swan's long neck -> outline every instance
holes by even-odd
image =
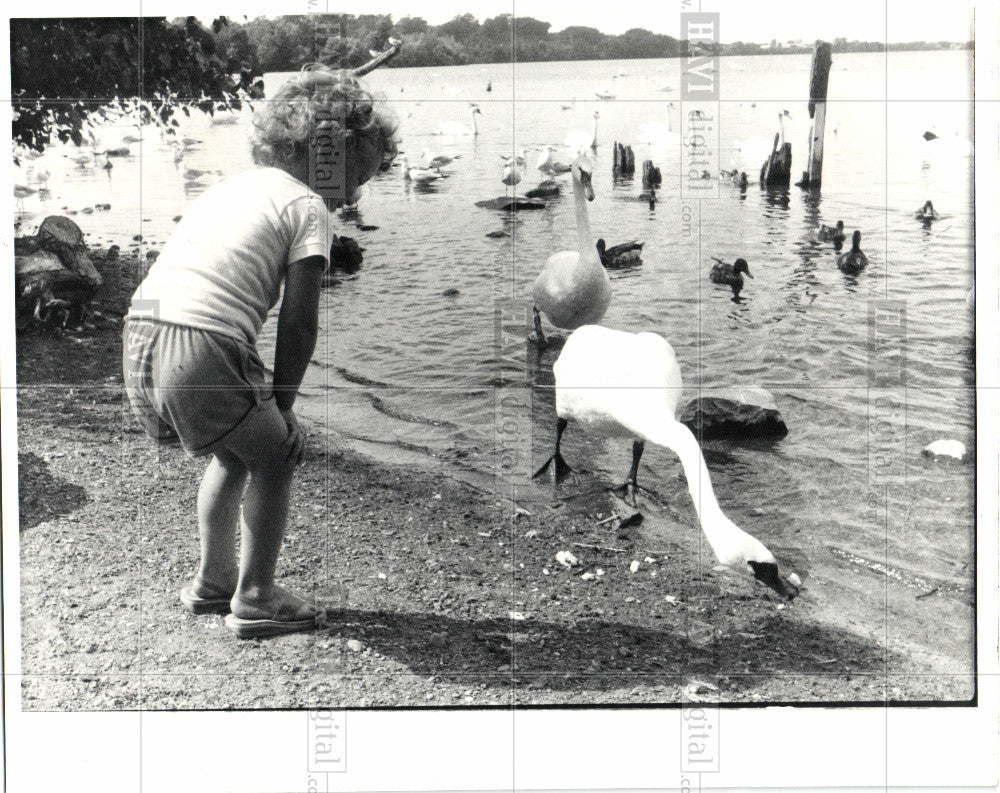
[[[478,135],[477,114],[474,112],[472,113],[473,135],[476,136]]]
[[[576,221],[578,236],[578,248],[582,261],[594,250],[589,223],[587,208],[587,200],[582,183],[574,176],[573,182],[574,192]]]
[[[640,430],[642,435],[655,444],[669,448],[675,452],[681,461],[689,491],[703,531],[718,559],[727,564],[732,561],[729,550],[737,539],[735,532],[741,532],[723,513],[715,497],[709,472],[700,447],[695,437],[688,428],[665,412],[660,416],[649,416],[644,419],[642,427],[632,426],[632,430]]]
[[[597,139],[597,116],[593,116],[592,131],[591,147],[596,147]]]

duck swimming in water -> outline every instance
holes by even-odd
[[[748,264],[744,258],[737,258],[733,264],[727,263],[715,257],[711,257],[717,262],[710,271],[709,278],[713,283],[729,285],[732,289],[735,301],[744,285],[743,274],[752,279],[753,277],[749,271]]]
[[[835,227],[824,225],[820,225],[815,237],[820,241],[826,241],[833,242],[837,245],[842,244],[846,237],[844,230],[844,224],[842,220],[838,220]]]
[[[632,267],[642,263],[641,252],[644,243],[632,241],[607,248],[605,240],[602,238],[597,240],[596,247],[603,266],[608,269],[616,269]]]
[[[868,260],[865,254],[860,250],[861,231],[855,230],[852,237],[852,249],[848,252],[841,255],[837,261],[838,268],[843,272],[849,274],[856,274],[868,266]]]
[[[922,208],[915,213],[916,220],[930,221],[938,218],[938,214],[933,207],[932,202],[928,200],[925,203]]]

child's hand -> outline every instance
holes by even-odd
[[[294,462],[297,466],[302,464],[304,459],[305,443],[305,434],[299,425],[293,410],[281,411],[289,431],[289,435],[283,443],[282,447],[287,453],[285,458],[287,462]]]

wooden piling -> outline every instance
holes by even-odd
[[[783,136],[779,131],[775,136],[771,154],[762,166],[760,174],[760,185],[764,188],[788,188],[790,183],[790,175],[792,156],[792,148],[790,143],[784,141]]]
[[[643,190],[649,190],[652,188],[660,187],[662,183],[662,179],[660,169],[654,165],[650,159],[643,162],[642,171],[643,171],[642,180]]]
[[[809,145],[809,166],[798,185],[804,188],[818,189],[821,184],[825,126],[826,104],[830,69],[832,64],[831,46],[828,42],[817,41],[813,56],[811,70],[809,108],[810,117],[813,121]]]
[[[613,148],[613,175],[616,177],[633,175],[635,171],[635,163],[634,154],[630,146],[627,146],[615,141]]]

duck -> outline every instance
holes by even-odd
[[[837,264],[838,268],[843,272],[849,274],[857,274],[868,265],[868,260],[865,254],[860,250],[861,233],[859,230],[855,230],[852,236],[852,249],[838,257]]]
[[[599,117],[599,112],[595,109],[592,114],[593,120],[592,131],[589,133],[579,130],[573,131],[568,134],[564,140],[564,145],[574,150],[581,149],[596,149],[597,145],[597,120]]]
[[[548,258],[532,286],[533,308],[536,339],[540,345],[545,343],[539,314],[544,314],[552,324],[561,329],[573,330],[583,325],[596,323],[602,319],[611,301],[612,294],[608,275],[593,244],[587,212],[587,203],[595,198],[591,180],[593,167],[587,157],[581,152],[574,161],[572,171],[578,244],[577,250],[557,252]]]
[[[817,240],[833,242],[836,244],[842,244],[846,237],[844,230],[844,224],[842,220],[838,220],[835,227],[821,224],[817,230],[816,235]]]
[[[631,267],[642,264],[641,253],[644,243],[642,242],[632,241],[607,248],[604,238],[597,239],[596,247],[602,264],[607,269],[618,269]]]
[[[427,183],[436,181],[444,177],[436,168],[421,168],[417,166],[410,166],[407,158],[403,156],[403,180],[419,183]]]
[[[556,150],[551,146],[544,146],[537,165],[537,169],[544,174],[548,176],[555,176],[570,172],[572,168],[572,159],[563,155],[556,156]]]
[[[932,202],[929,200],[925,202],[922,208],[915,213],[915,217],[920,220],[926,221],[930,221],[938,218],[938,214],[934,208]]]
[[[701,529],[719,563],[758,580],[789,601],[798,595],[798,586],[781,576],[776,558],[762,542],[733,523],[723,512],[712,489],[709,469],[693,432],[676,420],[676,409],[683,388],[681,371],[673,349],[665,337],[649,332],[633,333],[587,324],[570,334],[553,367],[557,416],[555,452],[533,475],[540,478],[552,465],[557,483],[573,471],[561,456],[560,443],[570,421],[633,440],[631,469],[624,484],[612,490],[634,506],[639,489],[637,478],[639,463],[647,442],[672,450],[680,460]]]
[[[447,154],[441,153],[441,154],[429,152],[426,148],[422,153],[422,158],[427,168],[439,168],[448,165],[463,156],[459,153]]]
[[[710,270],[709,278],[713,283],[729,285],[735,296],[738,296],[744,285],[743,274],[752,279],[753,275],[749,272],[747,260],[738,257],[733,263],[727,263],[716,257],[712,257],[716,263]]]
[[[475,137],[479,135],[478,131],[477,116],[482,114],[478,106],[471,107],[472,129],[462,124],[452,121],[443,122],[432,134],[446,136],[468,136]]]

